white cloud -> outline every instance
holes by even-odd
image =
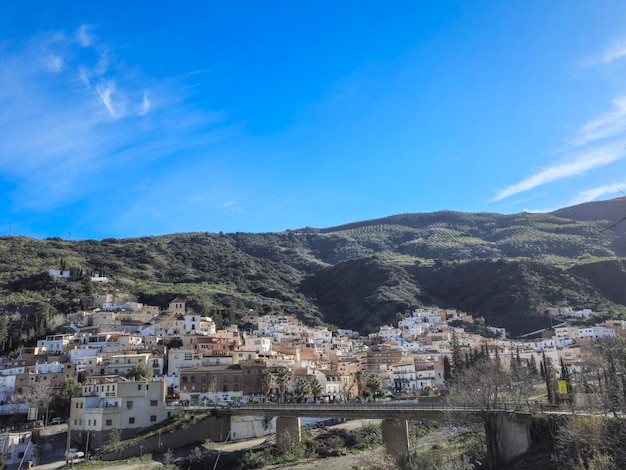
[[[611,184],[589,189],[581,192],[571,201],[570,205],[574,205],[592,201],[596,200],[601,197],[611,195],[615,195],[619,193],[624,194],[623,191],[626,187],[626,182],[621,182],[623,183]]]
[[[89,31],[91,28],[89,25],[83,24],[76,30],[75,36],[78,43],[80,45],[83,47],[90,47],[94,39],[92,35],[91,35]]]
[[[99,95],[102,102],[106,108],[110,117],[116,119],[121,115],[115,108],[112,101],[112,95],[115,90],[115,84],[110,84],[108,85],[98,86],[97,91]]]
[[[50,55],[45,62],[46,62],[46,65],[51,72],[60,72],[63,68],[63,58],[57,55]]]
[[[499,201],[514,195],[534,188],[552,182],[582,174],[590,170],[604,166],[616,161],[626,156],[626,150],[624,147],[624,142],[613,144],[579,153],[573,160],[563,162],[541,170],[515,184],[500,190],[491,202]]]
[[[141,116],[143,116],[147,115],[150,110],[151,106],[151,103],[148,97],[148,93],[144,91],[143,98],[138,114]]]
[[[579,147],[595,141],[613,137],[619,134],[626,132],[626,97],[622,96],[613,100],[614,109],[598,118],[585,123],[578,131],[576,136],[568,141],[573,147]]]
[[[610,63],[621,58],[626,57],[626,39],[621,39],[610,46],[602,55],[602,63]]]

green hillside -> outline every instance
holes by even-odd
[[[56,238],[41,240],[17,236],[0,237],[0,340],[5,348],[28,341],[54,328],[61,319],[56,315],[79,309],[85,295],[95,289],[83,276],[95,272],[112,279],[107,288],[118,296],[164,306],[174,295],[183,295],[198,314],[212,315],[220,325],[236,322],[251,309],[258,313],[282,312],[296,315],[310,322],[326,322],[367,332],[375,330],[380,324],[394,322],[413,307],[427,305],[457,308],[484,317],[488,322],[520,333],[545,324],[545,319],[534,314],[539,304],[565,302],[576,308],[590,307],[610,315],[622,315],[626,299],[621,288],[624,280],[622,256],[626,256],[626,241],[620,214],[626,214],[626,198],[565,208],[550,214],[472,214],[448,211],[399,215],[323,229],[307,228],[276,233],[190,233],[140,238],[68,241]],[[73,282],[50,279],[46,274],[49,268],[72,270]]]

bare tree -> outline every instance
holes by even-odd
[[[352,397],[352,393],[354,386],[354,380],[351,376],[345,375],[341,375],[341,394],[343,401],[349,401]]]
[[[594,341],[584,349],[584,364],[580,380],[577,386],[588,403],[596,403],[605,414],[580,414],[569,416],[559,428],[556,437],[558,458],[564,467],[578,469],[586,468],[603,469],[626,468],[626,393],[626,338],[605,338]]]
[[[490,359],[488,355],[482,354],[473,363],[454,374],[450,397],[451,402],[458,401],[470,406],[479,412],[485,430],[486,462],[488,468],[499,468],[502,463],[502,458],[498,444],[497,416],[496,411],[500,410],[503,403],[511,402],[516,403],[527,401],[531,388],[522,385],[523,380],[520,372],[513,374],[507,364],[502,364],[499,359]]]
[[[30,388],[28,395],[29,401],[37,405],[38,409],[45,408],[45,416],[44,423],[47,424],[48,420],[49,405],[53,397],[52,391],[53,389],[49,381],[40,380],[33,383]]]

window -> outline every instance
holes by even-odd
[[[133,407],[133,401],[129,400],[127,403],[127,409],[132,409]]]
[[[105,423],[107,427],[108,426],[112,426],[112,419],[107,419]]]
[[[150,417],[150,421],[152,422],[156,422],[157,420],[157,416],[155,415],[151,415]]]
[[[134,424],[135,422],[135,418],[133,417],[129,417],[129,424]]]
[[[138,384],[138,390],[142,390],[142,384]]]
[[[158,405],[158,401],[156,400],[150,400],[150,406],[156,406]]]

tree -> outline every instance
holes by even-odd
[[[312,394],[311,385],[306,379],[301,379],[296,382],[294,391],[294,395],[296,398],[298,403],[300,403],[307,400]]]
[[[352,398],[352,391],[354,386],[354,382],[353,378],[348,375],[341,375],[341,392],[342,400],[346,402]]]
[[[268,401],[268,397],[271,391],[275,384],[275,380],[273,375],[269,369],[264,369],[260,375],[260,379],[266,403]]]
[[[291,375],[290,370],[286,368],[279,369],[276,379],[276,383],[280,394],[280,401],[284,403],[284,397],[289,385],[291,379]]]
[[[567,417],[564,424],[559,428],[556,437],[558,456],[564,468],[583,469],[626,468],[626,392],[626,337],[597,339],[583,349],[584,359],[581,380],[582,384],[581,391],[586,391],[580,396],[590,398],[592,403],[599,401],[605,413],[610,413],[610,417],[594,414],[578,414]],[[563,380],[573,380],[565,366],[561,364],[561,375]]]
[[[444,370],[444,382],[449,383],[452,378],[452,369],[448,355],[444,356],[444,362],[443,366]]]
[[[547,357],[544,352],[542,356],[542,363],[543,377],[545,381],[546,385],[547,395],[549,403],[554,404],[556,401],[556,399],[555,371],[550,361]]]
[[[181,338],[177,337],[174,337],[168,341],[166,345],[167,347],[172,349],[177,348],[179,348],[183,346],[183,342]]]
[[[452,365],[450,373],[451,379],[456,372],[460,372],[463,368],[464,364],[462,353],[458,337],[455,332],[452,335],[452,344],[451,348],[452,354]]]
[[[43,381],[41,380],[37,382],[34,382],[31,386],[28,394],[30,402],[37,404],[38,408],[45,408],[44,422],[46,425],[48,420],[49,406],[52,399],[52,387],[49,381]]]
[[[55,416],[60,417],[65,419],[69,418],[71,399],[74,397],[78,397],[82,395],[82,385],[73,377],[68,377],[65,381],[64,385],[60,392],[53,397],[51,404],[51,408]]]
[[[310,380],[311,393],[315,402],[323,395],[324,391],[324,389],[321,383],[318,379],[314,377]]]
[[[377,394],[382,391],[382,380],[379,374],[375,373],[372,373],[367,376],[365,387],[374,399],[375,400]]]
[[[532,354],[528,362],[528,367],[530,371],[531,374],[537,376],[538,374],[537,367],[537,363],[535,358]]]
[[[362,371],[358,371],[354,373],[354,383],[356,384],[357,388],[357,394],[359,399],[361,399],[363,394],[363,392],[365,389],[365,376]]]
[[[131,380],[151,380],[153,375],[153,371],[145,363],[141,362],[129,368],[128,372],[125,377]]]
[[[486,443],[486,461],[487,467],[492,469],[501,468],[502,460],[498,443],[498,438],[496,422],[496,412],[503,401],[527,401],[531,390],[530,386],[525,386],[523,382],[519,383],[519,377],[514,379],[509,369],[499,362],[491,361],[483,354],[474,359],[472,364],[456,375],[450,394],[450,400],[466,403],[471,403],[473,407],[478,409],[485,431]]]

